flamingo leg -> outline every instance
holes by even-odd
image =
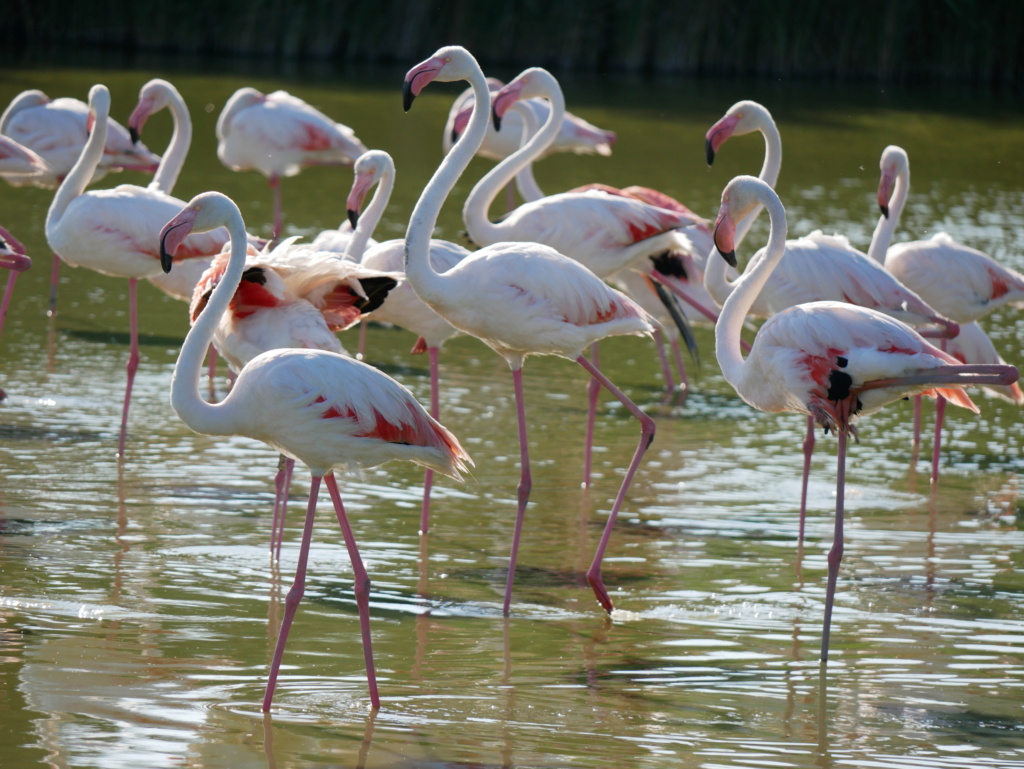
[[[48,316],[53,317],[56,313],[56,306],[61,258],[54,252],[51,271],[50,290]]]
[[[505,596],[503,606],[503,613],[506,617],[509,613],[513,582],[524,516],[532,485],[532,478],[529,460],[522,374],[522,369],[519,367],[512,370],[517,411],[519,440],[521,453],[521,476],[517,491],[518,503],[509,562]]]
[[[316,509],[316,504],[321,480],[321,476],[312,476],[310,492],[295,579],[285,599],[285,610],[272,662],[262,707],[263,712],[269,712],[276,686],[278,674],[291,625],[298,606],[304,593],[306,572]]]
[[[271,240],[276,242],[279,237],[283,228],[283,213],[281,195],[281,182],[279,176],[272,176],[268,178],[268,183],[272,190],[273,202],[273,228]]]
[[[431,391],[430,408],[430,414],[435,420],[439,420],[439,392],[438,349],[435,345],[428,349],[430,368]],[[424,483],[424,493],[421,514],[420,534],[426,534],[429,529],[430,509],[430,498],[434,476],[434,471],[428,468],[425,472]]]
[[[283,535],[283,524],[286,512],[287,500],[287,495],[284,491],[284,486],[287,458],[281,453],[278,462],[278,466],[274,481],[275,489],[275,495],[270,542],[270,552],[272,560],[279,558],[279,543]]]
[[[8,309],[18,275],[18,271],[10,271],[8,279],[5,289],[2,301],[0,301],[0,335],[2,332]]]
[[[588,381],[587,389],[588,407],[585,440],[583,487],[588,487],[591,482],[593,443],[597,405],[599,396],[600,384],[592,378]],[[591,347],[591,356],[595,366],[599,364],[599,358],[598,343],[594,342]]]
[[[118,453],[118,457],[123,457],[125,453],[128,415],[133,384],[140,357],[138,339],[137,302],[137,280],[132,277],[129,281],[130,348],[129,358],[126,365],[127,379],[122,414]]]
[[[673,337],[670,342],[673,353],[675,366],[679,376],[680,382],[680,389],[682,390],[684,397],[690,392],[690,382],[678,339]]]
[[[289,494],[295,464],[295,460],[282,456],[283,467],[279,469],[280,483],[275,500],[276,532],[276,543],[273,556],[276,562],[280,561]],[[275,538],[272,531],[272,544]],[[281,502],[277,505],[277,497]]]
[[[354,591],[358,609],[369,691],[372,706],[376,711],[380,706],[380,702],[377,684],[370,629],[369,606],[370,579],[360,556],[354,536],[344,509],[334,474],[330,473],[324,478],[336,511],[337,518],[341,528],[352,566],[354,581]]]
[[[945,409],[947,401],[943,396],[939,395],[936,398],[936,404],[935,408],[936,416],[932,457],[931,474],[931,482],[933,486],[938,483],[939,473],[940,452]]]
[[[610,392],[641,422],[641,437],[614,502],[592,563],[587,572],[587,579],[594,591],[598,601],[610,614],[613,609],[613,604],[604,584],[601,572],[601,565],[611,533],[629,487],[643,456],[653,440],[655,432],[655,421],[642,411],[594,365],[581,355],[576,361]]]
[[[669,365],[664,337],[661,329],[655,328],[653,332],[653,337],[662,371],[665,382],[666,391],[670,393],[674,391],[675,385]]]
[[[801,495],[799,526],[799,535],[798,540],[801,545],[804,541],[806,510],[809,481],[809,475],[812,455],[815,443],[815,434],[816,424],[813,416],[808,416],[806,436],[803,445],[804,456]]]
[[[837,496],[834,541],[827,557],[828,567],[827,588],[820,657],[823,663],[827,662],[829,646],[831,620],[839,568],[844,550],[844,505],[845,483],[845,465],[847,442],[847,431],[838,429],[837,472]]]
[[[914,405],[913,426],[913,445],[916,446],[920,445],[921,431],[922,410],[921,412],[922,396],[920,395],[915,395],[913,401]]]

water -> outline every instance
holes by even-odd
[[[51,192],[3,187],[2,221],[31,249],[36,265],[21,277],[2,343],[0,534],[0,687],[4,765],[69,767],[510,766],[1024,767],[1024,588],[1018,482],[1023,463],[1018,408],[980,395],[981,416],[950,412],[939,494],[928,490],[929,436],[918,458],[911,453],[910,404],[897,404],[863,422],[849,462],[848,535],[826,674],[817,661],[834,496],[834,440],[822,440],[814,461],[807,547],[796,544],[802,418],[756,414],[738,400],[714,366],[711,329],[697,329],[704,359],[689,399],[665,398],[651,344],[619,338],[602,347],[602,361],[614,380],[659,421],[658,436],[633,485],[610,546],[604,576],[619,609],[607,618],[583,578],[638,432],[622,409],[605,402],[598,424],[595,485],[581,491],[584,372],[565,360],[532,358],[525,370],[534,477],[511,618],[500,611],[518,474],[512,387],[505,363],[472,339],[454,339],[442,350],[442,420],[460,437],[478,464],[465,484],[439,483],[430,537],[418,536],[420,470],[394,463],[341,481],[342,490],[373,585],[371,613],[383,708],[370,716],[348,558],[330,510],[322,501],[306,594],[294,625],[271,719],[258,712],[269,661],[294,565],[307,474],[297,473],[282,563],[274,569],[267,558],[275,454],[255,441],[195,436],[176,419],[166,401],[170,375],[187,323],[185,308],[147,286],[140,287],[142,350],[125,461],[114,458],[127,347],[127,287],[122,281],[64,267],[56,319],[46,319],[49,270],[43,223]],[[912,239],[943,229],[1019,269],[1024,268],[1024,131],[1019,107],[978,94],[733,83],[611,80],[566,82],[570,108],[621,136],[612,158],[556,157],[536,169],[543,188],[556,191],[594,180],[660,187],[710,217],[729,177],[760,168],[761,141],[751,137],[730,140],[711,170],[703,166],[702,133],[731,103],[746,96],[766,102],[780,124],[785,150],[781,190],[794,234],[816,227],[839,230],[865,248],[873,225],[878,156],[889,142],[906,147],[913,167],[912,199],[896,239]],[[391,150],[399,170],[397,191],[378,236],[400,236],[412,205],[439,158],[440,132],[454,89],[429,89],[406,116],[398,106],[401,72],[350,72],[342,82],[307,71],[254,78],[156,66],[145,71],[21,67],[0,72],[0,102],[29,87],[81,97],[99,79],[111,86],[114,116],[125,121],[141,84],[157,73],[173,80],[191,105],[196,136],[177,196],[218,188],[238,200],[251,232],[268,230],[271,198],[261,176],[227,172],[215,158],[213,127],[222,102],[240,85],[290,89],[353,127],[367,145]],[[308,235],[340,223],[351,174],[339,169],[311,169],[283,183],[287,233]],[[426,361],[408,354],[413,338],[397,329],[371,328],[369,359],[427,399]],[[1008,360],[1020,363],[1024,322],[1008,308],[985,324]],[[488,163],[476,161],[442,213],[441,236],[458,238],[460,202]],[[164,115],[147,123],[145,141],[162,149],[170,127]],[[108,181],[146,183],[127,172]],[[764,242],[761,221],[747,244]]]

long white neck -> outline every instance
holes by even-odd
[[[765,155],[759,178],[774,189],[781,171],[782,153],[781,137],[774,121],[770,117],[759,125],[758,130],[765,140]],[[705,265],[704,283],[705,288],[719,306],[723,305],[732,292],[734,286],[728,279],[726,262],[712,250]],[[735,246],[741,244],[764,207],[759,204],[736,225]]]
[[[234,434],[231,410],[225,408],[232,395],[218,404],[207,403],[200,395],[200,378],[204,371],[203,362],[213,337],[215,329],[239,285],[244,270],[247,245],[247,235],[240,212],[235,208],[226,223],[230,236],[230,255],[227,268],[211,295],[205,307],[193,324],[182,346],[172,378],[170,400],[173,409],[191,429],[205,434],[220,435]]]
[[[443,203],[483,142],[486,134],[489,115],[490,94],[484,74],[477,65],[472,71],[469,80],[474,92],[475,103],[471,117],[466,129],[451,151],[447,154],[424,189],[414,208],[407,230],[405,242],[405,274],[416,292],[427,303],[444,303],[443,278],[431,266],[429,256],[429,244]]]
[[[532,202],[546,197],[536,181],[533,170],[533,160],[531,159],[516,175],[515,180],[517,189],[521,198],[525,201]],[[520,146],[525,145],[538,131],[540,123],[536,113],[528,102],[519,101],[512,105],[511,109],[521,116],[523,121],[523,130]]]
[[[741,330],[747,314],[774,269],[784,255],[787,230],[785,211],[780,199],[768,188],[760,188],[756,194],[768,213],[770,224],[768,243],[763,257],[748,265],[748,269],[734,285],[734,290],[724,304],[716,325],[716,355],[725,378],[732,384],[739,382],[744,371],[744,360],[741,353]],[[720,255],[714,255],[715,259],[723,261]]]
[[[888,216],[880,216],[874,232],[867,256],[884,265],[887,252],[907,199],[909,191],[909,168],[902,166],[896,178],[893,192],[890,198]]]
[[[170,98],[168,107],[171,113],[173,122],[173,130],[171,139],[150,185],[170,195],[180,174],[191,143],[192,133],[192,126],[189,113],[186,105],[176,90],[170,90],[169,94]]]
[[[102,158],[106,142],[110,101],[108,92],[95,86],[90,95],[90,107],[95,119],[89,136],[76,162],[59,187],[52,200],[46,219],[45,228],[48,238],[54,227],[58,226],[65,211],[72,201],[83,193],[91,180]]]
[[[515,178],[518,173],[540,156],[554,140],[560,129],[565,111],[564,98],[556,81],[548,75],[538,72],[534,75],[543,89],[542,95],[550,101],[550,112],[543,126],[526,144],[495,167],[476,184],[467,198],[463,210],[464,222],[471,239],[482,244],[497,242],[504,239],[500,225],[492,223],[488,217],[489,208],[501,190]],[[490,104],[489,96],[482,104]],[[477,101],[474,109],[478,109],[481,102]]]
[[[360,261],[365,250],[368,242],[381,218],[393,191],[395,174],[393,166],[383,172],[373,196],[370,202],[359,217],[352,235],[347,244],[344,253],[344,258],[355,261]]]

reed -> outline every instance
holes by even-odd
[[[128,51],[308,59],[340,63],[408,63],[446,43],[466,44],[484,64],[526,65],[538,63],[564,70],[729,76],[788,77],[909,83],[955,81],[986,85],[1019,85],[1024,71],[1024,3],[1019,0],[862,0],[848,3],[776,0],[518,0],[488,3],[463,0],[435,3],[410,0],[207,0],[200,2],[139,0],[37,0],[0,3],[0,41],[6,50],[98,47]]]

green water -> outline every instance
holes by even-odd
[[[177,351],[188,327],[185,306],[140,285],[142,360],[136,381],[126,459],[115,457],[127,345],[127,293],[124,281],[64,267],[56,319],[46,319],[50,260],[42,227],[52,192],[0,187],[0,221],[23,240],[36,262],[20,279],[0,347],[0,383],[9,395],[0,407],[0,749],[4,766],[104,767],[507,766],[897,767],[1024,766],[1024,539],[1018,517],[1022,443],[1018,407],[980,395],[981,414],[950,413],[939,491],[928,490],[929,435],[918,458],[911,452],[910,404],[897,404],[863,422],[848,464],[848,528],[827,673],[821,676],[817,656],[834,499],[834,440],[823,440],[814,461],[807,546],[798,555],[796,525],[803,418],[757,414],[740,402],[716,370],[710,328],[698,328],[703,362],[686,403],[665,396],[652,345],[621,338],[602,346],[603,367],[658,423],[658,436],[632,487],[606,558],[605,579],[619,608],[610,618],[596,605],[583,577],[638,434],[634,423],[615,403],[603,403],[597,430],[596,483],[581,491],[585,373],[567,360],[531,359],[525,370],[534,477],[511,618],[501,617],[501,602],[519,472],[511,378],[504,362],[474,339],[454,339],[442,349],[442,418],[472,453],[477,467],[464,484],[439,483],[430,538],[418,536],[421,471],[395,463],[340,482],[372,583],[371,614],[383,708],[370,716],[348,558],[327,501],[322,500],[306,595],[292,630],[271,718],[259,713],[269,660],[294,566],[308,475],[297,472],[282,564],[274,569],[267,554],[276,455],[261,443],[194,435],[171,412],[166,396]],[[620,135],[612,158],[554,156],[536,168],[541,186],[552,192],[596,180],[661,188],[710,218],[729,177],[759,170],[763,143],[752,137],[731,139],[711,170],[703,165],[703,132],[738,98],[756,98],[773,110],[786,150],[779,189],[795,235],[821,226],[866,247],[874,223],[879,154],[891,142],[908,149],[913,171],[912,196],[896,240],[919,239],[941,228],[1019,269],[1024,267],[1024,126],[1020,108],[983,95],[804,85],[576,80],[564,83],[570,109]],[[125,122],[143,82],[156,74],[173,80],[190,106],[196,135],[176,196],[218,188],[238,201],[250,232],[268,232],[270,193],[260,175],[228,172],[216,159],[213,127],[225,99],[241,85],[289,89],[353,128],[367,146],[388,149],[397,160],[397,188],[377,238],[400,236],[417,195],[440,159],[441,129],[456,88],[431,87],[406,115],[400,107],[400,78],[412,61],[389,72],[291,72],[286,79],[155,67],[147,70],[0,70],[0,103],[28,87],[83,98],[94,81],[111,87],[114,116]],[[283,182],[287,234],[307,235],[340,224],[351,175],[344,169],[313,168]],[[427,368],[405,331],[374,327],[367,358],[427,399]],[[1006,359],[1020,364],[1024,320],[1006,308],[985,323]],[[475,160],[441,215],[440,237],[459,238],[461,200],[489,163]],[[162,150],[171,128],[162,114],[146,124],[146,144]],[[99,184],[147,183],[142,175],[123,173]],[[766,223],[759,221],[747,245],[763,243]]]

